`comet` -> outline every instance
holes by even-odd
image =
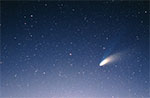
[[[103,66],[111,61],[110,58],[107,58],[103,60],[100,64],[100,66]]]
[[[118,60],[120,56],[120,53],[116,53],[116,54],[111,55],[106,58],[100,62],[99,66],[104,66],[108,64]]]

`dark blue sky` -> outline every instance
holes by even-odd
[[[27,1],[22,2],[12,1],[1,1],[1,60],[0,62],[1,66],[1,97],[4,98],[148,98],[149,96],[149,22],[149,1],[136,1],[132,2],[126,1],[125,2],[121,1],[100,1],[93,1],[61,2]],[[119,59],[104,66],[99,66],[101,61],[112,55],[118,56]]]

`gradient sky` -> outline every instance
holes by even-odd
[[[68,2],[63,2],[27,1],[22,2],[12,1],[14,2],[6,1],[1,1],[1,59],[0,63],[1,67],[1,74],[0,78],[1,82],[1,98],[148,98],[149,96],[149,29],[149,1],[136,1],[132,2],[126,1],[102,1],[86,2],[88,1]],[[109,63],[104,66],[99,66],[101,61],[109,56],[116,54],[117,53],[121,54],[116,62]]]

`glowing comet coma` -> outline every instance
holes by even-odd
[[[99,66],[103,66],[107,64],[118,60],[120,55],[120,53],[116,53],[116,54],[111,55],[100,62]]]
[[[102,66],[108,63],[110,60],[111,59],[107,58],[103,60],[100,64],[100,66]]]

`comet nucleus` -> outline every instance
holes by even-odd
[[[112,62],[117,61],[120,55],[120,53],[115,53],[117,54],[111,55],[103,60],[103,61],[100,62],[99,66],[103,66],[107,64]]]
[[[111,59],[107,58],[103,60],[100,64],[100,66],[102,66],[108,63],[110,60]]]

